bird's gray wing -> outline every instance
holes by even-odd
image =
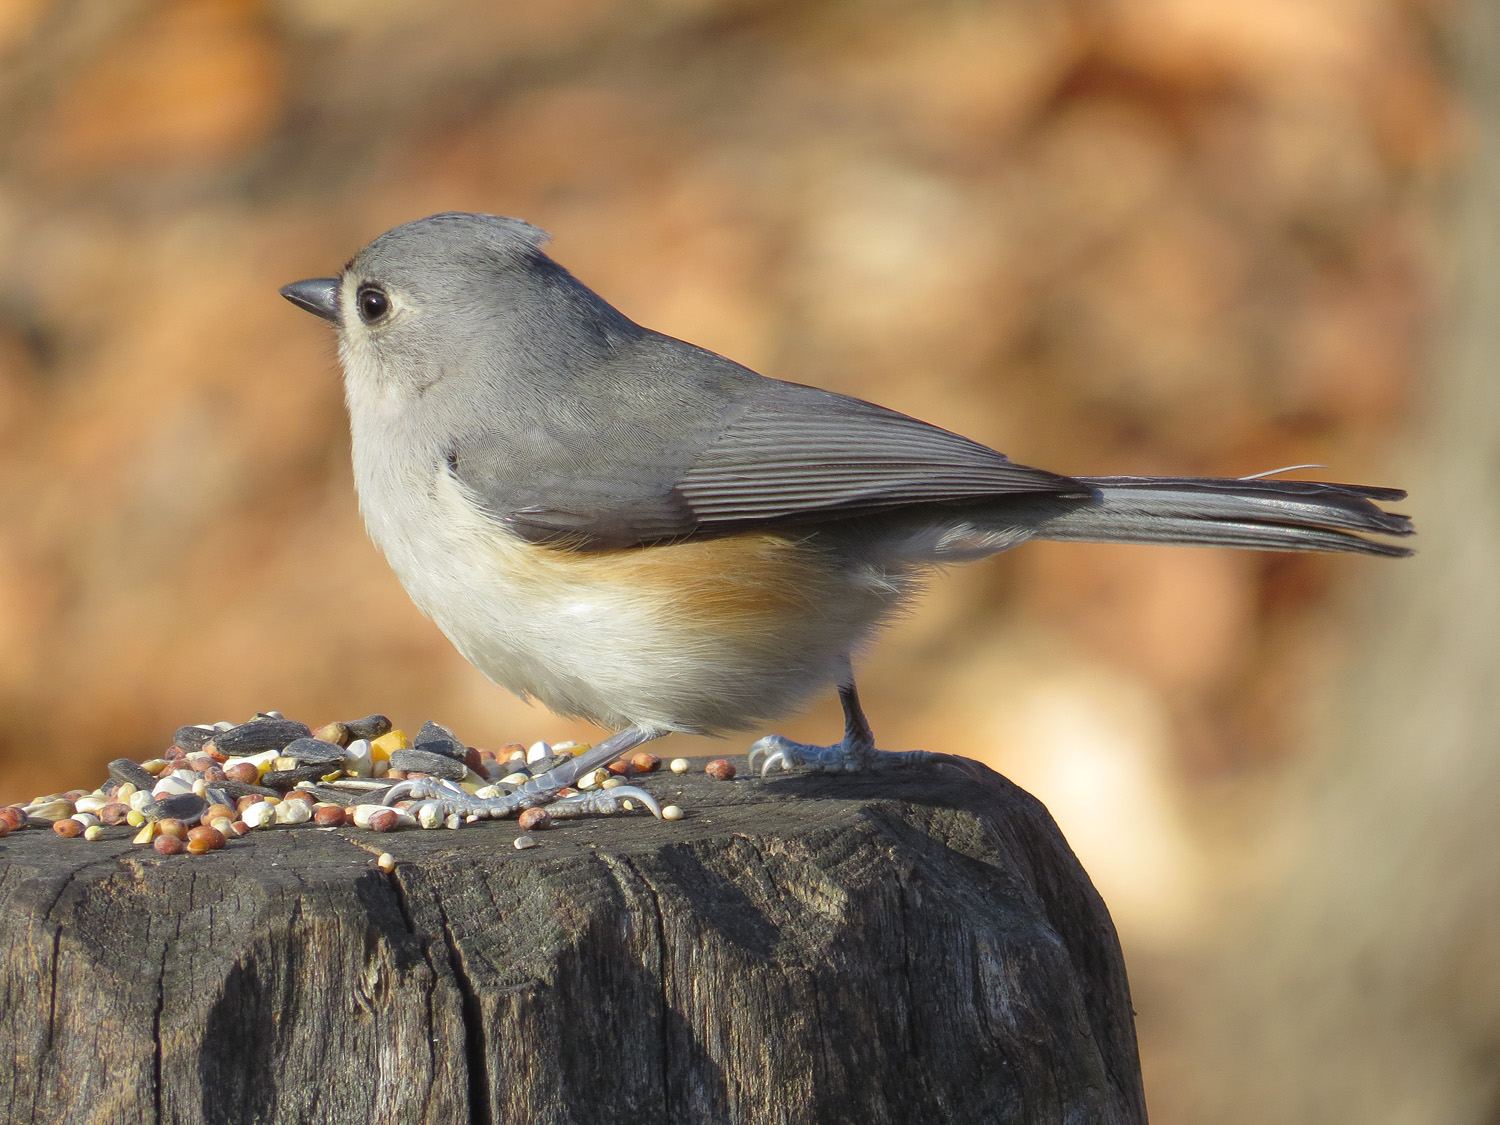
[[[1012,493],[1088,494],[1088,487],[1072,479],[1018,465],[976,442],[882,407],[835,393],[761,377],[710,353],[671,341],[675,348],[653,353],[649,380],[610,379],[607,395],[592,389],[587,402],[533,403],[524,427],[509,426],[505,437],[481,430],[455,444],[448,465],[494,517],[524,539],[586,549],[615,549],[791,522],[843,518],[924,503],[962,503]]]
[[[970,502],[1015,493],[1088,494],[1088,487],[1071,478],[1019,465],[981,444],[916,419],[858,399],[800,385],[764,379],[765,387],[698,457],[674,485],[702,529],[723,531],[760,523],[848,517],[917,504]]]

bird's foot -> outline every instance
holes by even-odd
[[[612,789],[577,793],[554,801],[547,809],[554,819],[566,819],[594,815],[612,815],[621,811],[631,811],[637,802],[644,805],[657,817],[661,818],[661,808],[655,798],[644,790],[633,786],[619,786]]]
[[[764,757],[760,771],[763,778],[775,765],[787,770],[802,768],[815,772],[838,773],[873,771],[944,765],[958,768],[977,778],[983,768],[970,759],[948,754],[920,750],[906,751],[882,751],[868,744],[847,739],[827,747],[797,743],[779,735],[769,735],[755,742],[748,751],[748,767],[753,773],[758,758]]]
[[[387,791],[383,803],[390,806],[406,798],[420,802],[411,809],[421,823],[438,822],[455,813],[465,818],[500,819],[529,808],[547,805],[554,818],[571,818],[589,815],[608,815],[630,810],[638,802],[656,816],[661,817],[661,807],[652,794],[631,785],[558,797],[565,783],[546,774],[520,785],[513,792],[481,797],[469,793],[449,780],[428,777],[400,782]]]

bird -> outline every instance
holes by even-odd
[[[1025,466],[974,440],[858,398],[765,376],[714,352],[634,323],[546,254],[546,233],[517,218],[449,211],[393,227],[359,250],[337,276],[293,282],[279,293],[337,328],[359,506],[368,532],[417,606],[487,678],[562,715],[589,720],[615,733],[509,793],[481,799],[437,778],[402,782],[386,799],[411,796],[437,801],[444,812],[490,817],[549,802],[585,773],[670,732],[716,735],[759,727],[795,711],[817,692],[836,686],[846,719],[841,741],[813,747],[770,734],[751,746],[750,766],[844,773],[955,761],[940,752],[878,749],[856,691],[852,661],[938,568],[988,557],[1034,539],[1406,555],[1412,521],[1379,506],[1406,497],[1399,489],[1286,479],[1068,475]]]

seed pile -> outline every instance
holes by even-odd
[[[133,841],[165,855],[203,854],[256,830],[307,824],[324,828],[351,826],[381,833],[411,827],[456,829],[479,818],[444,815],[431,802],[399,801],[388,807],[380,801],[398,781],[430,777],[446,779],[479,798],[499,797],[590,747],[583,743],[508,744],[495,751],[465,746],[449,729],[429,720],[411,739],[382,714],[313,728],[271,710],[238,725],[228,722],[181,727],[161,756],[141,762],[123,758],[108,763],[109,779],[93,791],[76,790],[39,797],[24,805],[0,806],[0,838],[21,827],[50,827],[58,836],[92,841],[133,830]],[[584,774],[557,796],[636,783],[663,765],[657,755],[639,752]],[[554,816],[543,806],[522,811],[517,849],[535,846],[532,833],[552,827]],[[733,766],[721,758],[708,765],[711,777],[733,778]],[[664,820],[681,820],[683,810],[673,804],[661,809]],[[673,773],[686,773],[690,763],[680,758],[669,763]]]

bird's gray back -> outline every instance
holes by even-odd
[[[414,441],[443,435],[442,458],[499,523],[527,539],[605,550],[741,530],[778,522],[836,520],[912,505],[964,502],[995,495],[1086,491],[1077,481],[1018,465],[979,443],[862,400],[761,376],[719,355],[635,324],[540,251],[541,232],[514,220],[448,214],[398,228],[372,243],[353,263],[360,276],[384,277],[411,294],[411,322],[385,344],[386,365],[413,372],[419,393],[407,408]]]

